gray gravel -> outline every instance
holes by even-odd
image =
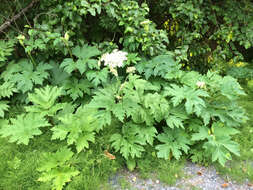
[[[187,177],[182,179],[178,180],[174,186],[169,186],[160,182],[159,180],[149,179],[142,179],[138,177],[138,173],[131,172],[127,171],[122,171],[117,174],[110,179],[110,184],[114,190],[253,190],[253,186],[249,186],[247,179],[243,184],[239,184],[234,181],[230,180],[229,178],[226,180],[217,174],[216,170],[212,167],[204,167],[191,163],[187,163],[184,168],[184,172]],[[223,187],[222,184],[227,184],[227,187]],[[122,180],[124,184],[122,186]]]

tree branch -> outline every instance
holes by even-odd
[[[18,19],[26,12],[32,7],[33,7],[35,3],[39,1],[40,0],[33,0],[28,6],[23,9],[17,14],[10,19],[8,20],[0,26],[0,33],[2,32],[12,24],[12,22],[14,22]]]

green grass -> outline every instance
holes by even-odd
[[[158,179],[162,182],[169,185],[174,185],[177,180],[178,179],[184,176],[184,174],[182,170],[185,165],[185,159],[181,159],[180,161],[174,160],[175,159],[171,160],[157,159],[154,155],[154,151],[152,154],[152,150],[148,151],[144,157],[146,159],[142,159],[137,162],[137,170],[140,176],[140,177],[145,179],[147,178]]]
[[[9,143],[4,139],[0,137],[0,190],[50,190],[51,188],[50,184],[42,183],[37,180],[41,174],[36,170],[42,158],[42,154],[45,152],[50,152],[55,151],[62,146],[62,142],[53,142],[49,140],[50,135],[44,135],[36,139],[36,143],[32,142],[27,146],[21,145],[17,145],[13,143]],[[82,152],[78,159],[75,160],[75,165],[80,172],[81,170],[80,175],[73,178],[71,182],[66,186],[65,190],[95,190],[99,189],[104,190],[112,190],[108,183],[108,177],[118,170],[120,161],[110,160],[104,156],[104,152],[95,147],[91,147],[92,151]]]
[[[126,181],[128,180],[123,177],[119,179],[119,183],[122,190],[128,189],[129,190],[131,189],[132,190],[131,187],[131,183],[128,181]]]
[[[46,184],[39,183],[37,180],[40,174],[36,171],[41,156],[41,152],[37,150],[32,150],[28,147],[23,148],[22,146],[16,146],[18,145],[7,143],[4,139],[0,139],[0,190],[28,190],[39,189],[37,190],[49,189],[50,187]]]

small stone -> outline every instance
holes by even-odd
[[[151,179],[148,179],[146,182],[146,184],[151,185],[153,183]]]

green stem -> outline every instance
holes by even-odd
[[[63,39],[65,46],[66,46],[71,58],[73,59],[72,51],[70,49],[68,45],[68,42],[64,39]]]
[[[28,52],[29,57],[34,65],[35,67],[36,63],[32,56],[30,52]]]

